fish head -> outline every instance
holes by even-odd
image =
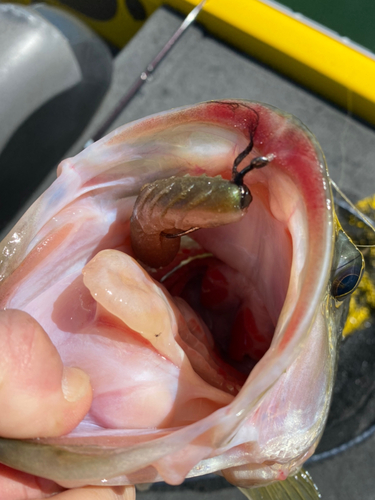
[[[288,477],[313,453],[323,431],[331,398],[339,343],[347,310],[348,297],[360,278],[358,250],[343,233],[334,214],[332,195],[323,153],[314,137],[296,118],[264,104],[231,100],[208,102],[155,115],[117,129],[76,156],[60,163],[57,180],[34,204],[1,244],[0,291],[1,307],[25,310],[43,326],[67,366],[78,366],[89,374],[95,395],[85,419],[67,436],[26,441],[0,440],[0,462],[70,487],[85,484],[130,484],[159,481],[178,484],[186,478],[220,471],[229,481],[242,486],[258,485]],[[172,176],[218,176],[230,180],[234,161],[252,140],[254,147],[239,169],[258,156],[272,159],[263,169],[249,172],[244,179],[254,197],[245,216],[235,224],[199,230],[182,244],[180,253],[167,269],[145,269],[135,260],[130,239],[130,220],[135,201],[144,184]],[[350,267],[350,279],[340,275]],[[181,207],[181,217],[189,210]]]

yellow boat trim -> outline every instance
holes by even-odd
[[[204,10],[199,14],[198,22],[204,25],[210,33],[263,62],[308,88],[331,100],[349,112],[357,115],[375,125],[375,56],[358,46],[344,40],[324,28],[304,20],[281,6],[256,0],[207,0]],[[199,0],[165,0],[168,4],[186,14],[197,4]]]

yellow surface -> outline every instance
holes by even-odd
[[[364,327],[365,322],[370,320],[374,316],[375,306],[375,246],[360,248],[365,257],[365,271],[359,286],[352,296],[350,303],[348,317],[343,333],[344,337],[354,333],[359,329]],[[363,245],[373,245],[375,235],[372,230],[366,226],[356,217],[351,217],[348,222],[361,230],[361,236],[356,243]],[[356,205],[358,209],[372,220],[374,220],[375,212],[375,194],[358,202]]]
[[[365,271],[358,289],[354,293],[350,302],[348,316],[343,332],[343,336],[346,337],[357,331],[358,329],[363,328],[365,322],[371,318],[371,315],[375,308],[375,286],[369,274]]]
[[[308,88],[318,93],[349,111],[375,125],[375,60],[322,32],[297,20],[292,14],[285,13],[258,0],[207,0],[204,10],[199,14],[198,21],[204,25],[210,33],[251,55]],[[116,45],[121,47],[133,36],[143,23],[134,20],[127,10],[125,1],[118,0],[116,15],[109,21],[96,21],[67,8],[87,23],[100,34]],[[197,4],[199,0],[140,0],[148,15],[165,2],[185,15]],[[58,0],[46,0],[50,5],[63,6]],[[31,0],[18,0],[22,3],[28,4]]]
[[[257,0],[208,0],[198,20],[205,25],[211,33],[269,65],[307,87],[348,110],[375,124],[375,60],[316,29],[306,25],[291,16]],[[169,0],[170,5],[175,5],[185,11],[198,3],[196,0]]]

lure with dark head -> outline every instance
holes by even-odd
[[[136,257],[145,264],[153,268],[164,267],[174,260],[180,247],[180,237],[202,228],[212,228],[240,221],[245,214],[252,200],[252,196],[248,187],[243,183],[245,174],[256,168],[263,168],[273,157],[261,157],[255,158],[241,172],[237,172],[237,165],[250,153],[252,146],[252,139],[249,146],[234,160],[231,182],[219,176],[214,177],[186,175],[182,177],[173,176],[169,178],[158,180],[143,187],[135,203],[130,223],[132,247]]]

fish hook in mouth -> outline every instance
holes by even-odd
[[[242,186],[244,177],[247,173],[256,168],[257,169],[262,168],[275,158],[275,154],[271,154],[267,156],[256,157],[251,160],[250,164],[239,172],[233,172],[232,182],[238,186]]]
[[[275,155],[272,155],[257,157],[253,159],[249,165],[239,172],[235,171],[235,163],[232,172],[232,179],[230,182],[238,186],[240,195],[240,209],[244,210],[248,208],[252,200],[252,196],[248,187],[243,184],[244,176],[249,172],[255,168],[262,168],[275,158]],[[198,226],[176,233],[170,233],[163,231],[161,232],[161,236],[167,238],[181,238],[181,237],[192,233],[202,228],[202,226]],[[193,177],[191,182],[199,182],[199,179]],[[207,187],[208,184],[202,183],[202,188]],[[239,156],[243,157],[242,152]],[[224,184],[228,181],[223,180]],[[207,183],[210,183],[209,179]]]

